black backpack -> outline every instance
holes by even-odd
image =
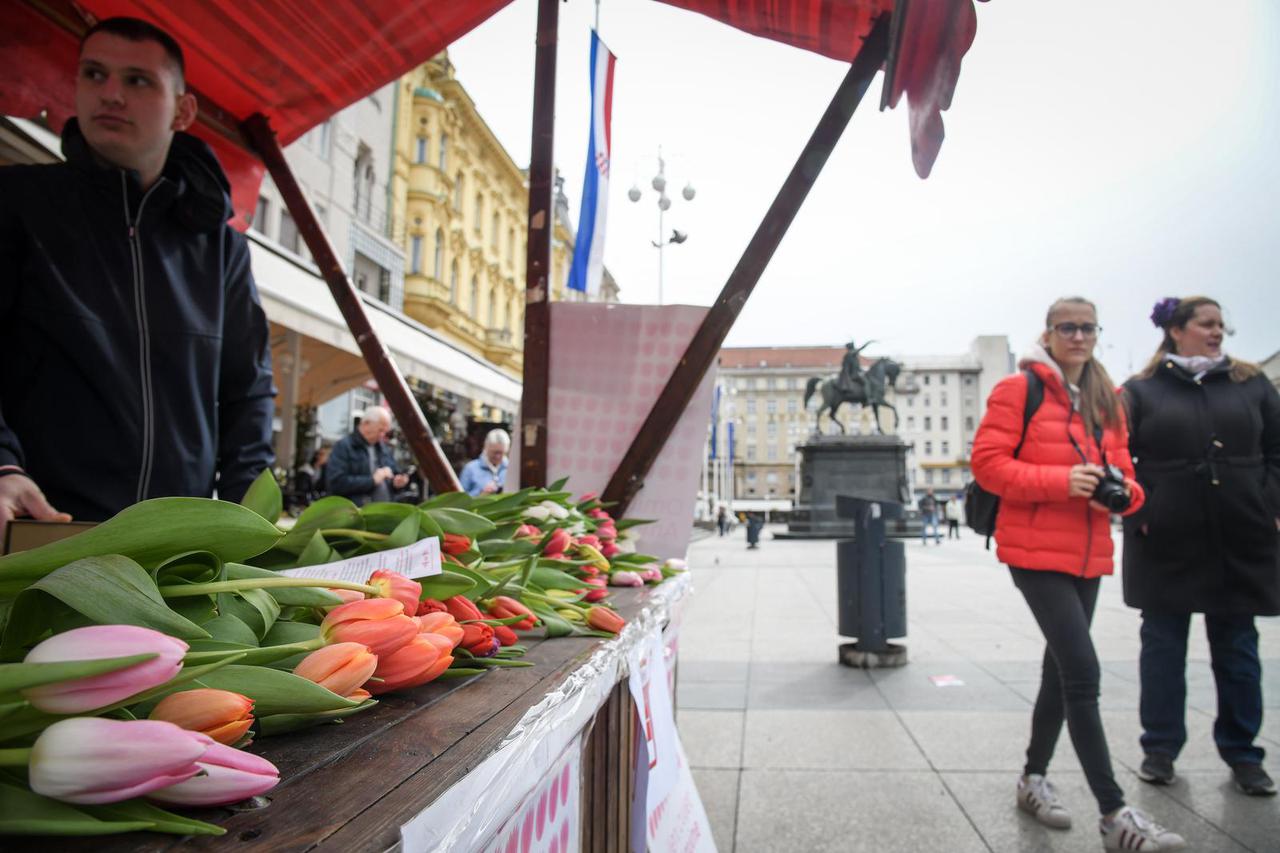
[[[990,548],[990,539],[995,530],[1000,498],[984,489],[974,479],[966,485],[964,492],[964,506],[966,525],[977,533],[987,537],[987,547]],[[1013,453],[1015,459],[1019,454],[1025,441],[1027,428],[1031,420],[1043,401],[1044,395],[1044,384],[1038,375],[1030,369],[1024,369],[1027,382],[1027,394],[1025,403],[1021,438]]]

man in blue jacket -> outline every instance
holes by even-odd
[[[183,131],[195,121],[196,101],[185,89],[182,50],[169,35],[142,20],[117,18],[100,22],[82,40],[76,84],[76,116],[63,129],[64,164],[0,168],[0,490],[0,532],[10,518],[103,520],[139,500],[166,495],[212,496],[238,501],[256,476],[272,462],[273,393],[268,325],[251,275],[247,241],[227,223],[232,213],[227,179],[208,146]]]

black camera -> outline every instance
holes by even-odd
[[[1121,513],[1130,506],[1130,498],[1127,492],[1123,473],[1117,466],[1107,464],[1104,468],[1104,475],[1095,488],[1092,498],[1113,513]]]

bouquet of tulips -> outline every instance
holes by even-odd
[[[214,825],[173,813],[164,807],[225,805],[264,793],[279,781],[272,763],[242,750],[251,740],[335,721],[373,706],[378,695],[506,666],[525,666],[521,634],[613,636],[625,623],[605,599],[608,584],[633,585],[659,581],[684,566],[635,553],[635,520],[614,520],[592,495],[574,500],[561,484],[497,496],[442,495],[420,505],[374,504],[361,508],[338,496],[315,502],[289,530],[278,527],[282,498],[273,477],[264,472],[240,506],[206,499],[168,498],[144,502],[73,538],[0,560],[0,834],[103,834],[143,829],[181,834],[222,834]],[[403,547],[430,535],[439,538],[446,566],[444,573],[416,580],[382,569],[361,583],[280,575],[278,569],[308,566]]]

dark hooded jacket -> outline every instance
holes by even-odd
[[[227,223],[231,213],[228,181],[209,147],[189,134],[176,133],[161,178],[145,193],[135,172],[103,165],[93,154],[73,118],[63,131],[64,164],[0,168],[0,466],[22,466],[55,506],[81,520],[103,520],[137,501],[162,495],[211,496],[238,501],[256,475],[272,463],[273,395],[268,325],[253,282],[247,240]]]
[[[1262,373],[1241,382],[1231,381],[1229,360],[1197,378],[1167,358],[1151,377],[1130,379],[1123,387],[1131,418],[1130,448],[1135,459],[1137,478],[1149,494],[1145,507],[1125,520],[1123,595],[1129,606],[1156,611],[1267,615],[1280,614],[1280,569],[1276,520],[1280,515],[1280,396]]]

